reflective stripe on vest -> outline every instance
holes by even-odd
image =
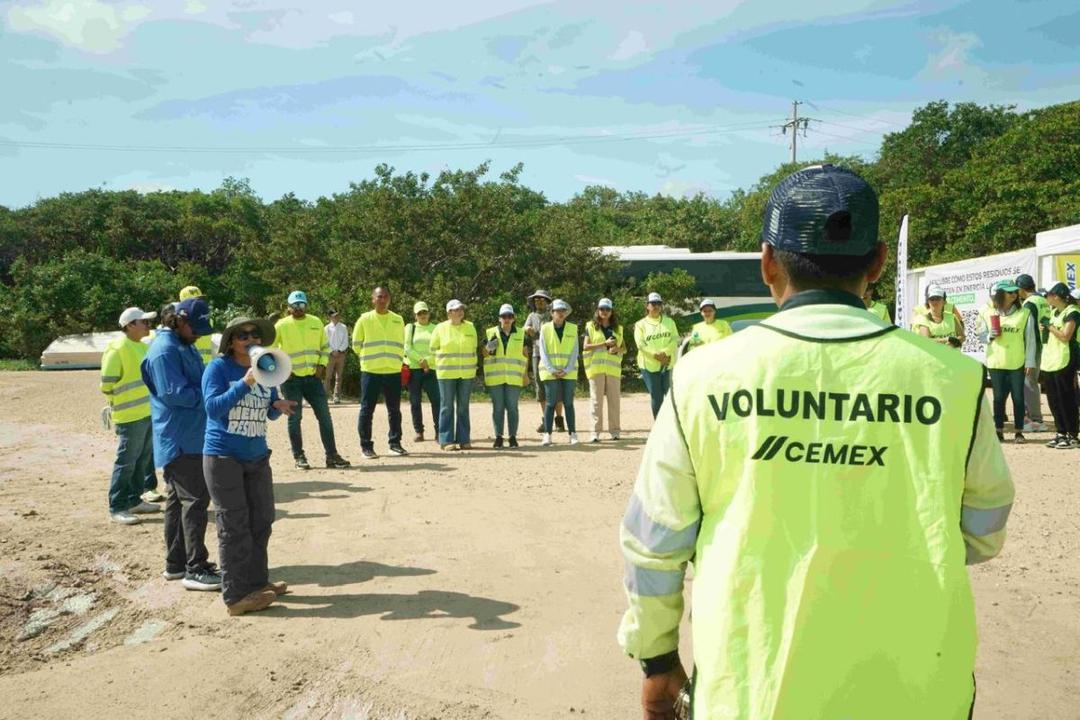
[[[558,337],[553,322],[543,324],[541,334],[549,363],[556,369],[565,369],[567,374],[561,379],[568,380],[576,380],[578,368],[576,360],[571,366],[567,367],[578,339],[577,334],[577,326],[573,323],[565,322],[561,341]],[[540,362],[540,377],[541,381],[557,379],[552,373],[547,370],[543,362]]]
[[[439,324],[432,333],[431,344],[434,349],[436,376],[442,380],[459,379],[470,379],[475,377],[477,366],[477,339],[475,327],[470,321],[464,321],[456,327],[448,320]]]
[[[280,348],[289,355],[293,362],[292,373],[299,378],[314,375],[317,366],[326,364],[329,351],[329,347],[322,321],[314,315],[307,315],[298,320],[290,316],[281,319],[275,323],[276,338],[274,346]]]
[[[587,378],[591,379],[601,374],[621,378],[622,354],[613,354],[603,347],[592,350],[586,350],[582,352],[584,368]],[[585,324],[588,344],[602,343],[606,340],[603,330],[595,325],[593,320]],[[616,341],[616,347],[624,347],[623,340],[623,328],[620,326],[613,329],[613,335]]]
[[[525,375],[528,365],[527,361],[524,355],[524,333],[521,329],[517,329],[509,336],[505,350],[500,335],[498,326],[487,329],[486,336],[488,341],[494,338],[498,341],[495,355],[485,355],[483,363],[485,386],[508,385],[521,387],[526,384]]]
[[[1070,362],[1071,343],[1063,342],[1051,333],[1047,342],[1043,347],[1040,369],[1045,372],[1053,372],[1064,369]],[[1063,330],[1066,323],[1070,320],[1075,321],[1080,328],[1080,311],[1074,306],[1070,306],[1064,311],[1054,311],[1050,318],[1050,326],[1060,331]]]
[[[1000,522],[1001,512],[973,513],[962,509],[968,450],[982,393],[982,371],[978,363],[947,347],[918,342],[899,330],[848,341],[811,342],[754,325],[724,342],[725,360],[702,367],[693,353],[673,372],[671,398],[695,474],[702,519],[695,540],[692,631],[697,677],[694,708],[709,708],[702,717],[911,718],[963,718],[971,702],[977,631],[962,529],[990,530]],[[636,569],[628,581],[629,591],[649,595],[682,589],[648,568]],[[652,531],[641,521],[651,544],[668,547],[686,541],[685,533]]]
[[[141,364],[149,348],[145,343],[129,341],[125,335],[110,342],[102,358],[102,371],[99,388],[107,396],[112,412],[113,423],[122,424],[136,421],[150,416],[150,401],[148,389],[143,381],[141,373]]]
[[[404,323],[401,317],[395,313],[388,312],[381,322],[378,313],[373,310],[361,315],[354,328],[352,344],[353,349],[359,356],[361,371],[376,374],[390,374],[400,372],[404,359]]]
[[[1001,323],[1001,335],[989,341],[986,350],[986,366],[990,369],[999,369],[1012,370],[1023,368],[1025,363],[1025,332],[1030,314],[1026,308],[1022,307],[1008,315],[999,315]],[[990,328],[990,321],[988,316],[986,327]]]

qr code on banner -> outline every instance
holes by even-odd
[[[976,308],[975,310],[963,310],[961,313],[965,330],[965,339],[961,350],[965,353],[981,353],[985,352],[985,346],[978,337],[977,326],[979,312]]]

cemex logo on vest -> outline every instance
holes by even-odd
[[[792,442],[788,436],[769,435],[750,459],[756,460],[771,461],[779,455],[788,462],[799,463],[841,465],[873,465],[885,467],[884,456],[888,446],[836,444],[816,442],[808,443]]]

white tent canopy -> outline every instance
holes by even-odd
[[[1039,275],[1038,282],[1040,286],[1045,287],[1056,281],[1066,282],[1071,287],[1076,287],[1078,283],[1075,275],[1071,278],[1057,277],[1058,273],[1055,263],[1055,256],[1064,255],[1080,255],[1080,225],[1069,226],[1041,232],[1036,234],[1036,250],[1039,266]]]

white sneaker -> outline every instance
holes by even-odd
[[[110,513],[110,519],[114,522],[125,525],[132,525],[141,523],[141,519],[129,511],[119,511],[121,512]]]
[[[543,433],[541,445],[546,447],[553,445],[551,433]]]
[[[576,432],[570,432],[569,435],[569,445],[578,445],[578,438]]]
[[[1032,428],[1031,432],[1047,432],[1049,429],[1047,425],[1043,422],[1039,421],[1031,421]]]
[[[620,438],[620,433],[618,432],[612,432],[611,435],[611,439],[614,440],[619,440]]]
[[[162,576],[165,580],[169,581],[182,580],[186,575],[186,571],[182,570],[177,572],[170,572],[167,570],[162,571]]]
[[[166,495],[155,490],[147,490],[141,497],[142,501],[146,503],[157,503],[164,502],[168,499]]]
[[[143,501],[138,505],[128,510],[128,512],[135,514],[149,514],[161,512],[161,508],[159,505],[150,503]]]
[[[592,433],[591,436],[590,442],[593,443],[598,443],[600,442],[600,438],[599,434],[595,433]]]

